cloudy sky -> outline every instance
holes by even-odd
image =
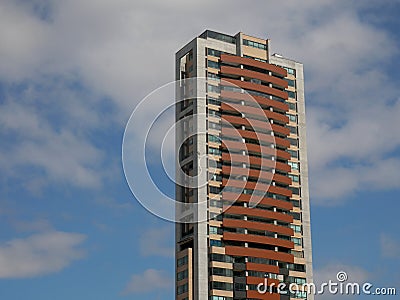
[[[400,290],[400,239],[398,220],[400,181],[400,102],[399,98],[400,38],[400,1],[352,1],[332,0],[280,1],[166,1],[92,0],[1,0],[0,8],[0,298],[9,300],[32,299],[173,299],[173,225],[150,214],[134,199],[125,180],[121,160],[122,136],[131,112],[144,96],[174,79],[174,52],[207,28],[231,34],[241,31],[252,35],[271,39],[273,51],[302,62],[305,66],[314,261],[314,272],[317,279],[335,278],[337,271],[345,270],[354,281],[369,281],[380,287],[396,286]],[[168,182],[163,182],[165,190],[173,189]],[[319,299],[333,299],[325,295]]]

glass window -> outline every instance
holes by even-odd
[[[217,143],[221,143],[221,139],[220,141],[219,137],[212,135],[208,135],[208,140],[211,142]]]
[[[210,246],[214,246],[221,247],[223,246],[222,241],[218,240],[210,240]]]
[[[291,166],[292,170],[299,170],[299,164],[296,162],[289,162],[287,163]]]
[[[290,228],[291,228],[295,231],[293,232],[301,233],[302,231],[302,229],[300,225],[298,225],[290,224]]]
[[[209,97],[207,97],[208,104],[217,105],[219,106],[221,104],[220,100],[215,98]]]
[[[177,278],[178,282],[180,280],[182,280],[188,277],[188,271],[187,269],[183,271],[177,273]]]
[[[288,86],[293,87],[297,86],[296,85],[296,81],[291,79],[286,79],[287,83],[288,81]]]
[[[266,50],[267,48],[268,47],[264,44],[248,40],[244,39],[243,40],[243,45],[244,45],[260,49]]]
[[[289,108],[290,109],[296,111],[297,111],[297,107],[296,103],[292,103],[288,102]]]
[[[209,234],[218,234],[218,230],[219,228],[214,226],[210,226],[209,229]]]
[[[207,54],[211,56],[220,57],[222,52],[221,51],[209,48],[207,50]]]
[[[289,130],[290,128],[290,133],[298,135],[296,134],[298,134],[297,129],[297,127],[292,126],[288,126]]]
[[[292,158],[297,158],[298,159],[299,158],[298,151],[292,150],[287,150],[290,154]]]
[[[203,38],[208,39],[206,38],[211,38],[234,44],[236,43],[236,38],[225,34],[220,33],[209,30],[207,30],[202,34],[201,33],[200,38]]]
[[[188,283],[183,284],[185,285],[178,286],[177,291],[177,293],[178,295],[184,293],[188,291]]]
[[[292,237],[292,241],[293,241],[295,245],[302,246],[302,240],[303,239],[299,238]]]
[[[288,95],[289,98],[293,98],[296,99],[296,93],[292,91],[287,91]]]
[[[290,121],[295,122],[297,122],[297,116],[292,114],[286,114]]]
[[[214,80],[218,80],[216,81],[220,80],[220,76],[219,75],[214,73],[208,72],[207,77],[208,78]]]
[[[299,182],[299,177],[300,176],[296,175],[289,174],[288,177],[292,179],[293,182]]]
[[[282,67],[287,71],[287,73],[292,75],[296,75],[296,71],[294,69],[286,67]]]
[[[214,155],[221,155],[221,150],[219,149],[210,147],[209,150],[209,152],[207,153]]]
[[[184,265],[186,265],[188,262],[188,256],[184,256],[184,257],[178,259],[177,261],[177,265],[178,267]]]
[[[212,68],[219,69],[220,67],[219,63],[214,61],[208,60],[207,62],[207,66]]]
[[[291,145],[294,146],[298,146],[298,140],[297,139],[289,138],[287,139],[289,140]]]
[[[208,92],[220,93],[220,87],[218,86],[208,84],[207,87]]]
[[[258,58],[246,55],[243,55],[243,57],[248,58],[254,59],[254,60],[262,62],[268,62],[264,59]]]

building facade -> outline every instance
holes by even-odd
[[[270,41],[239,33],[233,36],[207,30],[176,53],[176,79],[181,80],[177,85],[176,121],[183,124],[176,129],[177,172],[176,201],[181,204],[176,208],[176,300],[284,299],[314,299],[300,288],[301,284],[313,281],[306,139],[303,64],[270,52]],[[274,287],[280,283],[299,287],[296,291],[281,293]],[[262,294],[258,289],[260,283],[268,283],[268,291]]]

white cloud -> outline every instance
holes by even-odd
[[[397,239],[392,236],[385,234],[381,234],[381,238],[380,240],[382,256],[383,256],[387,258],[394,258],[396,259],[400,258],[400,243]]]
[[[63,182],[82,187],[99,187],[105,172],[98,169],[104,159],[103,152],[91,143],[86,134],[69,126],[55,125],[51,118],[44,116],[39,106],[35,108],[24,103],[13,101],[7,101],[1,105],[0,116],[1,132],[4,143],[0,151],[0,162],[3,172],[7,172],[9,178],[17,178],[32,190],[52,182]],[[32,176],[35,172],[31,170],[30,176],[24,169],[33,167],[38,169],[38,176]],[[56,113],[53,117],[57,117]]]
[[[63,269],[69,266],[72,262],[84,258],[85,252],[80,247],[83,242],[86,238],[83,234],[63,232],[59,231],[51,231],[47,232],[37,233],[24,238],[17,238],[0,244],[0,278],[22,278],[33,277],[61,271]]]
[[[173,257],[175,252],[174,245],[174,227],[171,223],[170,226],[161,227],[159,228],[149,229],[144,231],[140,238],[140,251],[143,256],[154,256],[152,255],[158,256]]]
[[[386,104],[395,99],[396,87],[384,66],[397,53],[395,41],[384,29],[377,27],[361,18],[361,11],[374,5],[365,1],[348,3],[329,0],[322,3],[315,0],[303,1],[301,6],[293,6],[290,2],[272,1],[252,5],[250,9],[246,3],[237,2],[230,6],[228,14],[221,18],[221,13],[226,11],[226,2],[213,3],[213,10],[203,3],[148,1],[141,3],[124,0],[110,1],[76,1],[39,1],[41,9],[48,12],[48,18],[39,18],[31,4],[16,5],[12,0],[1,2],[0,35],[0,77],[4,82],[41,81],[48,76],[69,77],[75,75],[84,86],[95,92],[96,96],[86,106],[87,94],[82,101],[77,94],[71,97],[74,101],[64,101],[62,107],[67,117],[73,120],[62,134],[52,134],[43,144],[22,143],[19,148],[28,150],[17,152],[19,164],[38,165],[54,177],[83,186],[98,186],[101,181],[97,167],[100,162],[98,149],[84,136],[68,130],[80,124],[83,131],[89,132],[97,126],[115,120],[122,124],[127,119],[128,113],[148,92],[172,79],[174,73],[173,54],[183,44],[207,28],[233,33],[240,31],[271,38],[273,50],[305,63],[307,100],[313,99],[308,104],[310,161],[312,178],[330,177],[330,184],[315,179],[311,181],[312,195],[320,204],[337,203],[333,198],[343,197],[355,192],[371,180],[378,169],[389,161],[397,163],[397,159],[385,156],[390,150],[400,146],[395,130],[398,126],[398,103],[392,107]],[[102,96],[110,97],[115,108],[105,122],[99,115],[97,105]],[[78,149],[70,153],[60,152],[67,157],[63,165],[52,154],[61,148]],[[45,183],[37,179],[26,184],[33,190]],[[390,184],[384,184],[381,188],[397,188],[396,179],[390,180]],[[3,161],[16,161],[15,157],[4,156]],[[49,85],[46,90],[58,91],[56,86]],[[350,168],[340,162],[349,161]],[[28,117],[26,122],[36,122]],[[358,178],[362,171],[365,178]],[[334,163],[339,167],[331,169]]]
[[[154,292],[160,290],[169,290],[173,288],[173,280],[166,271],[153,269],[147,269],[141,274],[136,274],[132,276],[130,280],[121,294],[125,295],[137,293],[141,293]]]
[[[311,175],[312,196],[316,198],[316,203],[327,204],[336,204],[342,202],[345,196],[360,190],[379,190],[400,188],[400,176],[397,170],[400,166],[400,160],[398,156],[392,154],[400,145],[400,139],[396,129],[400,126],[400,120],[397,116],[400,112],[400,99],[391,105],[375,104],[365,108],[360,106],[359,111],[349,114],[345,121],[335,124],[329,124],[333,118],[327,115],[327,111],[312,108],[309,117],[309,151]],[[327,120],[323,121],[326,115]]]

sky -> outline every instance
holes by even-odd
[[[315,281],[334,279],[338,271],[346,271],[351,281],[370,282],[379,287],[396,287],[400,292],[400,238],[398,221],[400,182],[400,117],[399,81],[400,55],[400,1],[305,0],[299,5],[297,1],[181,1],[75,0],[65,1],[43,0],[1,0],[0,8],[0,298],[9,300],[86,299],[174,299],[174,225],[151,214],[134,198],[124,176],[121,153],[124,130],[132,111],[145,96],[174,79],[174,52],[207,28],[233,35],[240,31],[255,36],[271,39],[272,51],[304,63],[314,271]],[[153,177],[162,190],[173,192],[173,185],[163,176]],[[349,297],[324,295],[316,299],[329,300]],[[392,300],[397,296],[381,296]],[[355,296],[357,300],[368,296]]]

